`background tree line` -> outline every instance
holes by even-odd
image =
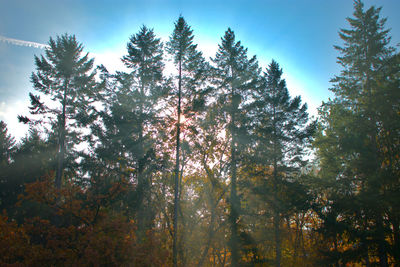
[[[51,39],[44,55],[34,57],[36,70],[30,78],[36,93],[30,93],[30,116],[20,115],[18,120],[31,126],[29,134],[18,143],[8,134],[6,125],[0,121],[0,261],[1,265],[54,266],[75,265],[110,266],[400,266],[400,152],[400,93],[399,89],[400,59],[398,51],[390,45],[389,33],[379,15],[380,8],[365,8],[361,1],[355,0],[353,17],[348,18],[349,29],[340,29],[341,46],[336,46],[341,72],[332,79],[332,91],[335,96],[320,106],[318,120],[310,119],[301,97],[290,97],[279,62],[273,61],[262,69],[255,56],[251,57],[230,28],[225,32],[214,58],[206,60],[195,44],[193,31],[183,17],[179,17],[168,42],[164,43],[145,25],[128,40],[126,54],[122,59],[128,71],[109,72],[105,66],[96,66],[73,35],[64,34]],[[166,75],[165,60],[172,60],[175,72]]]

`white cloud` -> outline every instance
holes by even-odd
[[[98,65],[103,64],[107,69],[111,74],[117,70],[122,71],[126,71],[126,67],[125,66],[121,60],[125,52],[124,50],[120,49],[109,49],[111,50],[106,50],[99,52],[90,53],[90,56],[94,58],[95,60],[95,64]]]
[[[18,122],[17,115],[23,115],[29,113],[28,105],[29,105],[28,101],[25,102],[20,100],[18,100],[12,103],[0,102],[0,120],[4,121],[7,125],[8,133],[10,134],[18,140],[19,140],[27,134],[29,126]]]
[[[198,46],[199,50],[202,51],[202,52],[204,56],[207,60],[211,57],[211,58],[215,57],[216,53],[218,49],[218,44],[216,44],[211,41],[205,40],[207,41],[202,41]]]

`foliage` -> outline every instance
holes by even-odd
[[[104,65],[93,70],[93,62],[73,35],[66,34],[50,40],[44,56],[35,57],[36,71],[30,79],[39,95],[31,94],[31,116],[18,118],[31,126],[29,134],[18,143],[9,135],[5,123],[0,123],[0,266],[12,266],[348,266],[399,265],[400,254],[399,165],[400,123],[399,102],[400,54],[389,45],[390,36],[379,16],[380,8],[365,9],[361,1],[355,0],[353,18],[347,18],[351,28],[339,30],[342,46],[337,46],[342,71],[331,80],[335,97],[321,106],[318,122],[311,120],[300,97],[291,97],[278,62],[272,61],[262,74],[255,56],[251,57],[230,28],[225,32],[214,58],[206,60],[194,42],[193,30],[181,15],[165,47],[151,28],[143,26],[129,38],[126,55],[121,58],[127,69],[110,74]],[[164,69],[169,59],[177,70]]]
[[[255,86],[259,69],[257,61],[255,56],[248,60],[247,51],[242,45],[240,41],[236,41],[234,32],[229,27],[223,38],[213,61],[216,66],[214,83],[217,91],[218,96],[217,100],[219,109],[225,124],[225,131],[230,137],[230,143],[229,147],[230,153],[229,158],[230,164],[229,168],[230,182],[230,194],[229,198],[230,210],[229,218],[230,228],[230,239],[229,244],[232,256],[231,261],[232,266],[240,266],[240,253],[238,221],[240,214],[240,200],[237,187],[238,175],[237,170],[241,151],[243,151],[247,141],[245,123],[246,119],[244,104],[251,99],[247,98],[250,90]]]
[[[339,34],[344,43],[343,47],[335,46],[342,55],[337,59],[343,69],[339,75],[332,79],[335,98],[323,104],[320,110],[321,121],[315,145],[317,149],[321,167],[320,174],[325,180],[324,197],[328,199],[327,206],[318,206],[318,212],[323,221],[320,230],[326,238],[332,240],[335,249],[324,251],[327,258],[336,263],[359,262],[368,265],[378,259],[381,266],[388,266],[388,259],[392,257],[398,262],[398,254],[395,249],[399,246],[396,236],[398,231],[398,213],[393,202],[398,194],[399,177],[396,165],[398,152],[399,114],[399,99],[398,80],[392,78],[399,74],[399,68],[393,48],[389,46],[389,31],[384,29],[385,19],[379,19],[380,8],[371,7],[365,11],[362,1],[354,1],[354,18],[348,18],[351,30],[342,29]]]
[[[22,116],[17,116],[21,122],[28,123],[32,126],[42,126],[49,134],[54,136],[57,141],[58,149],[55,183],[60,189],[64,172],[66,168],[72,171],[74,165],[74,161],[77,157],[73,150],[74,145],[83,142],[83,133],[81,128],[86,126],[95,120],[96,116],[96,109],[93,104],[97,99],[96,92],[98,86],[95,80],[95,72],[92,71],[94,59],[88,59],[88,53],[81,57],[83,46],[77,42],[76,37],[72,35],[65,34],[54,39],[50,38],[48,47],[45,52],[45,56],[35,56],[36,73],[32,73],[31,80],[34,87],[37,91],[50,100],[48,105],[41,101],[41,95],[29,94],[31,103],[30,110],[31,115],[40,118],[35,119]],[[67,158],[67,164],[64,163]]]
[[[112,183],[103,194],[94,194],[97,190],[93,188],[84,189],[73,184],[67,184],[60,190],[55,189],[51,180],[54,178],[50,176],[45,179],[26,185],[26,192],[21,200],[21,204],[25,202],[34,202],[51,211],[49,216],[41,216],[27,217],[19,227],[14,221],[8,221],[6,216],[1,216],[2,229],[1,227],[2,243],[12,242],[13,246],[2,246],[3,251],[1,259],[1,264],[11,264],[22,263],[29,266],[36,265],[46,266],[63,265],[95,266],[146,265],[162,266],[167,254],[158,243],[158,234],[149,232],[145,243],[137,243],[135,232],[136,224],[128,220],[119,212],[112,211],[111,204],[119,199],[126,191],[127,183],[123,181]],[[153,249],[153,253],[157,253],[157,259],[147,253],[148,246],[160,248],[157,251]]]

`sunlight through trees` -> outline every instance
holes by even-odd
[[[35,93],[30,93],[30,114],[21,114],[18,120],[30,126],[29,134],[18,143],[8,132],[7,125],[0,120],[0,266],[306,266],[400,266],[400,53],[390,45],[390,33],[380,15],[380,8],[367,7],[359,0],[354,0],[354,15],[348,19],[348,28],[338,31],[343,44],[337,47],[341,72],[331,79],[334,97],[321,105],[318,118],[311,118],[300,96],[290,96],[283,74],[285,68],[273,59],[268,66],[259,66],[256,56],[251,56],[230,27],[223,34],[215,56],[207,60],[194,42],[194,31],[182,16],[178,18],[168,41],[164,44],[151,28],[143,26],[127,40],[126,52],[121,60],[126,67],[125,71],[109,72],[105,66],[93,66],[93,61],[74,35],[66,34],[50,38],[44,54],[34,58],[36,69],[31,78]]]

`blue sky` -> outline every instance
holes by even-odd
[[[333,45],[341,43],[337,34],[340,28],[349,28],[345,18],[352,15],[353,5],[351,0],[262,0],[232,1],[204,0],[193,1],[165,0],[130,1],[112,0],[66,0],[62,1],[38,0],[33,1],[25,0],[0,0],[0,36],[41,43],[47,43],[50,37],[66,33],[75,34],[79,42],[83,43],[86,52],[96,59],[96,64],[103,63],[111,70],[119,69],[122,65],[119,60],[126,50],[126,44],[130,36],[136,33],[143,24],[154,29],[155,33],[165,41],[173,30],[175,21],[181,13],[194,31],[195,41],[206,56],[213,56],[226,29],[230,26],[235,32],[236,36],[248,50],[250,56],[256,55],[264,69],[273,57],[283,69],[291,95],[301,95],[303,100],[308,103],[311,114],[316,114],[316,108],[331,96],[329,80],[341,70],[336,63],[337,52],[333,49]],[[0,120],[6,121],[10,132],[18,138],[23,136],[27,129],[17,122],[16,115],[28,113],[28,93],[33,91],[29,78],[34,69],[33,56],[44,53],[41,49],[0,42]],[[400,44],[400,17],[397,13],[400,9],[400,0],[364,0],[366,7],[374,5],[383,7],[381,15],[388,18],[386,26],[392,29],[392,45]]]

